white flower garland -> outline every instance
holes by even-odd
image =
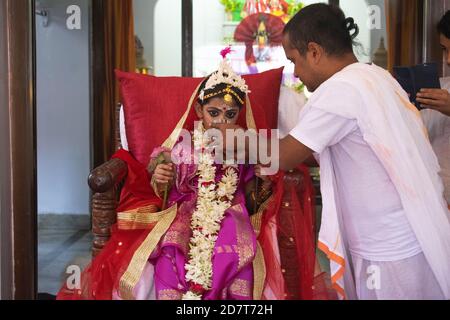
[[[194,132],[194,147],[199,156],[198,163],[198,192],[197,205],[191,220],[191,227],[193,234],[190,240],[189,262],[185,265],[186,273],[186,280],[191,286],[188,292],[182,296],[182,300],[201,300],[204,292],[211,289],[212,283],[212,257],[215,245],[224,215],[226,210],[230,207],[236,191],[239,178],[237,168],[232,166],[224,167],[225,172],[220,182],[217,185],[215,181],[216,173],[216,168],[214,165],[214,158],[211,153],[205,152],[208,142],[204,135],[204,129],[202,127]]]

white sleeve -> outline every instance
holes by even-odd
[[[302,114],[299,122],[295,128],[290,133],[291,136],[315,152],[320,153],[328,147],[338,143],[349,134],[357,129],[357,125],[355,120],[348,119],[334,114],[323,111],[317,108],[312,107]]]

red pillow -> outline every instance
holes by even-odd
[[[126,129],[129,151],[142,164],[147,165],[150,159],[150,155],[155,147],[160,146],[169,136],[185,112],[192,94],[203,79],[199,78],[159,77],[123,72],[116,69],[116,75],[120,83],[120,87],[124,109]],[[278,116],[278,105],[283,68],[281,68],[254,75],[248,75],[244,77],[251,91],[249,95],[257,128],[277,128]],[[241,112],[241,117],[245,117],[245,112]]]

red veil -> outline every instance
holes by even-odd
[[[262,217],[260,233],[258,239],[264,253],[266,272],[265,292],[263,298],[268,299],[274,299],[327,300],[336,298],[326,273],[320,271],[316,254],[315,193],[308,167],[301,165],[296,169],[300,174],[300,181],[296,183],[287,182],[285,172],[280,172],[271,178],[274,183],[273,197]],[[287,284],[284,274],[286,266],[282,266],[278,239],[286,235],[290,237],[290,241],[295,244],[295,256],[287,259],[291,265],[299,271],[294,280],[296,282]],[[281,219],[282,207],[287,205],[293,214],[287,216],[287,219]],[[289,202],[285,204],[287,198]]]

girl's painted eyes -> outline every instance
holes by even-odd
[[[219,116],[219,112],[215,110],[210,110],[212,111],[208,111],[212,118],[213,117],[217,117]]]
[[[227,110],[229,111],[225,111],[224,116],[229,119],[234,119],[238,113],[236,110]],[[215,109],[211,109],[207,111],[209,112],[208,113],[211,117],[215,118],[220,116],[220,114],[224,111],[222,111]]]
[[[229,111],[227,112],[226,112],[225,116],[229,119],[234,119],[235,115],[236,117],[237,112],[233,111]]]

